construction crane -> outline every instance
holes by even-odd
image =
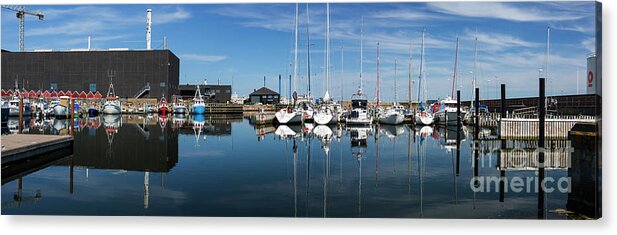
[[[15,11],[16,15],[19,20],[19,49],[22,53],[25,49],[24,45],[25,15],[30,15],[37,16],[39,20],[44,20],[44,15],[43,13],[39,11],[33,12],[26,11],[25,7],[24,6],[2,5],[1,7],[5,9]]]

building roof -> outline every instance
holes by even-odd
[[[278,95],[280,94],[274,91],[273,91],[266,87],[262,87],[249,94],[249,96],[266,95]]]

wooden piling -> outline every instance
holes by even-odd
[[[539,78],[539,87],[538,110],[538,116],[539,120],[538,125],[538,149],[539,153],[538,158],[538,218],[544,218],[544,207],[545,203],[544,197],[545,195],[542,182],[543,182],[545,177],[544,164],[544,158],[545,136],[545,78]]]
[[[74,99],[72,98],[70,98],[70,103],[69,107],[70,111],[69,113],[70,113],[69,119],[70,117],[70,127],[69,127],[71,137],[72,136],[74,136]]]
[[[457,101],[457,135],[456,146],[457,144],[456,153],[456,176],[459,176],[460,172],[460,145],[461,137],[460,139],[461,125],[462,124],[461,117],[460,107],[461,105],[460,90],[457,90],[457,97],[456,95]]]
[[[499,193],[499,201],[504,203],[505,199],[505,169],[501,169],[500,172]],[[505,84],[501,84],[501,113],[500,120],[504,118],[506,117],[507,108],[506,105],[506,89]],[[505,140],[501,140],[501,147],[499,151],[501,152],[506,147],[506,143]],[[502,160],[498,157],[498,161]],[[501,135],[501,130],[499,134]],[[501,121],[500,121],[500,125],[501,125]]]
[[[20,134],[22,133],[23,129],[23,111],[24,107],[23,102],[23,97],[20,92],[19,95],[19,115],[18,113],[19,119],[19,130],[18,130]]]

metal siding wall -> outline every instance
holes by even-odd
[[[168,50],[158,50],[154,51],[101,51],[79,52],[2,52],[2,71],[1,84],[3,89],[11,89],[18,74],[20,87],[23,80],[30,82],[26,89],[39,90],[49,89],[52,82],[58,83],[58,90],[88,91],[90,83],[96,83],[97,90],[104,95],[107,91],[109,86],[108,70],[115,70],[116,74],[114,81],[116,93],[121,97],[132,97],[149,81],[152,89],[149,97],[160,97],[164,91],[166,96],[176,93],[174,89],[167,90],[171,85],[178,87],[179,59]],[[163,81],[167,84],[165,89],[159,89],[159,84]],[[173,58],[171,65],[167,66],[169,58]]]

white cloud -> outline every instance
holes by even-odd
[[[169,11],[159,10],[163,12],[159,13],[153,11],[153,15],[152,18],[153,24],[163,24],[173,22],[177,22],[185,20],[190,18],[191,14],[182,8],[177,7],[174,11]]]
[[[216,55],[195,54],[182,54],[184,55],[180,55],[180,59],[193,61],[206,62],[218,62],[226,59],[227,58],[226,56]]]
[[[429,8],[441,13],[470,17],[487,18],[491,18],[522,22],[545,21],[554,21],[575,20],[583,18],[584,16],[575,12],[555,11],[547,11],[528,6],[524,7],[516,7],[514,3],[488,2],[434,2],[432,3],[428,3]]]
[[[540,43],[527,41],[511,35],[497,33],[477,32],[467,29],[466,28],[464,37],[473,41],[477,35],[479,45],[480,43],[483,50],[499,51],[511,48],[522,47],[526,48],[539,47],[544,45]]]
[[[47,18],[40,24],[34,24],[32,29],[28,28],[26,31],[27,36],[67,35],[86,35],[90,33],[95,34],[109,34],[124,30],[128,27],[133,27],[141,24],[145,25],[146,19],[145,10],[139,14],[135,14],[131,12],[121,12],[116,8],[93,6],[79,6],[74,8],[64,9],[49,9],[43,10]],[[190,18],[191,14],[184,9],[179,7],[174,8],[166,7],[153,10],[153,24],[163,24],[182,21]]]
[[[584,48],[590,53],[596,52],[595,51],[595,47],[596,43],[595,38],[591,37],[593,38],[588,38],[581,41],[580,45]]]

